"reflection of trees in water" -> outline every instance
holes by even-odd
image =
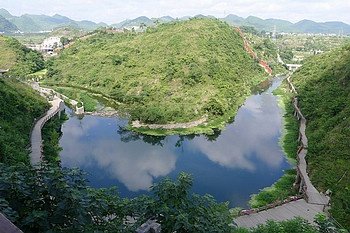
[[[251,89],[253,90],[251,90],[253,94],[260,94],[267,90],[271,85],[273,83],[273,79],[269,79],[271,78],[267,79],[263,81],[256,86]]]
[[[216,141],[216,140],[221,134],[221,130],[217,129],[213,129],[214,133],[211,135],[205,135],[205,137],[208,141],[212,142]],[[234,118],[231,120],[230,120],[229,124],[233,123],[234,119]]]
[[[196,137],[201,135],[191,134],[189,135],[179,135],[179,138],[175,144],[175,147],[180,147],[182,146],[184,141],[186,140],[190,141]]]
[[[153,145],[156,145],[163,146],[163,145],[162,141],[167,137],[165,136],[155,136],[145,135],[128,130],[123,127],[119,126],[118,125],[119,129],[117,131],[120,136],[121,141],[124,142],[128,142],[141,140],[146,143]]]
[[[179,135],[179,138],[175,144],[176,147],[180,147],[182,146],[184,141],[186,140],[190,141],[194,139],[196,137],[204,136],[204,138],[208,141],[212,141],[210,142],[216,141],[216,139],[220,136],[221,132],[221,130],[217,129],[213,129],[214,133],[211,135],[204,134],[204,135],[197,134],[183,135]]]
[[[153,145],[157,145],[162,146],[164,145],[162,141],[165,140],[166,136],[155,136],[145,135],[135,132],[128,130],[124,127],[118,126],[118,130],[117,131],[120,136],[121,141],[126,143],[128,142],[141,140],[146,143]],[[196,137],[203,136],[207,140],[212,142],[217,140],[216,139],[221,135],[221,130],[217,129],[213,129],[214,133],[212,135],[208,135],[204,134],[204,135],[197,134],[183,135],[179,135],[179,139],[175,142],[175,147],[181,147],[183,144],[185,140],[191,141],[192,140]]]

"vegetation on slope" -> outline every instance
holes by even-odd
[[[48,103],[34,91],[29,87],[13,79],[2,77],[0,79],[0,162],[8,164],[15,164],[21,162],[28,163],[28,151],[30,132],[32,126],[35,119],[42,115],[48,107]],[[25,75],[42,68],[43,62],[42,57],[36,53],[23,47],[19,42],[14,39],[0,36],[0,69],[10,69],[9,75],[21,74]]]
[[[60,117],[57,115],[52,118],[48,121],[47,121],[42,129],[43,141],[43,152],[44,160],[50,164],[55,164],[59,165],[60,163],[60,158],[59,154],[62,149],[59,144],[59,140],[62,134],[61,129],[62,124],[68,119],[68,116],[63,112],[62,112]]]
[[[47,82],[73,85],[90,88],[108,95],[124,104],[123,110],[130,114],[132,120],[139,120],[146,123],[156,123],[187,122],[200,119],[205,115],[209,115],[209,122],[223,116],[232,110],[236,111],[239,106],[250,92],[251,87],[261,81],[265,75],[262,68],[244,51],[242,39],[230,26],[218,20],[200,19],[195,19],[187,21],[160,25],[156,28],[150,28],[143,34],[127,33],[112,34],[100,33],[85,40],[77,42],[69,48],[63,51],[59,58],[53,61],[48,70],[49,77]]]
[[[37,71],[43,69],[45,65],[43,58],[41,54],[35,51],[29,49],[19,43],[16,39],[8,37],[0,36],[0,69],[10,69],[9,74],[10,76],[21,77]]]
[[[280,202],[288,198],[297,194],[297,191],[293,188],[293,184],[295,181],[296,174],[296,170],[294,169],[290,169],[285,171],[283,176],[270,187],[265,188],[263,189],[257,194],[252,195],[250,202],[249,200],[249,205],[253,208],[259,208],[278,201]]]
[[[293,75],[293,82],[297,88],[301,109],[308,121],[306,134],[309,140],[307,161],[312,182],[322,191],[329,189],[332,191],[331,201],[332,205],[331,213],[339,222],[350,228],[350,137],[350,44],[340,49],[331,52],[316,56],[304,64],[302,68]]]
[[[20,162],[28,163],[30,131],[35,119],[42,115],[48,107],[48,104],[45,99],[41,97],[29,87],[14,80],[10,79],[0,78],[0,157],[0,162],[8,164],[16,164]]]

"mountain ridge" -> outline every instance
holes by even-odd
[[[0,16],[7,21],[13,25],[18,29],[16,30],[5,30],[5,28],[0,22],[0,32],[13,33],[17,31],[26,32],[31,32],[50,31],[56,28],[60,27],[69,26],[81,29],[88,30],[94,30],[100,27],[109,26],[103,22],[97,23],[87,20],[83,20],[79,21],[71,19],[68,17],[58,14],[51,16],[46,15],[42,14],[38,15],[32,14],[24,14],[20,16],[15,16],[10,13],[5,9],[1,8],[0,11]]]
[[[157,23],[166,23],[179,20],[187,20],[191,18],[213,18],[214,16],[199,14],[195,16],[185,16],[177,18],[169,16],[164,16],[156,18],[150,18],[143,15],[133,19],[127,19],[117,23],[114,23],[109,25],[103,22],[97,23],[92,21],[86,20],[77,21],[65,16],[58,14],[52,16],[42,15],[24,14],[20,16],[15,16],[8,12],[6,9],[0,8],[0,16],[2,16],[0,24],[0,32],[11,33],[18,31],[27,32],[49,31],[59,27],[70,26],[86,30],[94,30],[100,27],[105,27],[110,26],[118,28],[125,28],[138,27],[142,24],[149,26],[153,26]],[[306,19],[293,23],[287,20],[271,18],[264,19],[254,16],[249,16],[245,18],[232,14],[231,14],[219,19],[235,26],[249,26],[253,27],[259,31],[272,31],[276,25],[277,32],[296,33],[311,33],[338,34],[340,33],[350,35],[350,25],[340,21],[317,22]]]

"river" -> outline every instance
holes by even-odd
[[[266,91],[250,96],[240,108],[234,120],[223,131],[218,131],[212,136],[203,135],[154,137],[139,135],[123,129],[127,123],[126,119],[91,116],[85,116],[81,119],[74,115],[67,109],[69,119],[63,124],[62,129],[63,134],[60,140],[62,167],[79,167],[88,173],[87,177],[92,187],[107,187],[116,186],[122,197],[134,197],[141,194],[147,194],[150,186],[166,176],[174,178],[182,171],[192,174],[194,180],[193,191],[200,194],[211,194],[218,201],[230,201],[230,207],[246,207],[251,195],[263,188],[271,185],[283,175],[283,171],[291,167],[284,155],[279,142],[282,130],[282,112],[278,105],[276,96],[271,93],[279,85],[284,77],[276,77]]]

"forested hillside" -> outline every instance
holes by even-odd
[[[29,134],[34,120],[42,114],[48,106],[48,104],[45,99],[41,97],[29,87],[21,83],[15,79],[15,75],[25,75],[38,70],[44,63],[40,54],[25,48],[14,39],[0,36],[0,69],[10,69],[9,74],[14,77],[10,78],[0,77],[0,159],[0,163],[15,164],[22,162],[26,163],[30,160],[28,158]]]
[[[29,49],[19,43],[16,39],[10,37],[0,36],[0,69],[10,69],[8,74],[11,76],[22,77],[26,75],[37,71],[44,68],[45,64],[43,58],[41,54],[35,51]]]
[[[160,25],[155,28],[148,28],[147,32],[139,34],[133,33],[124,33],[112,34],[100,33],[86,40],[77,42],[62,53],[58,59],[52,61],[49,70],[47,82],[72,85],[91,89],[108,95],[123,104],[121,108],[131,115],[131,119],[149,123],[187,122],[200,119],[208,114],[209,123],[228,114],[232,116],[239,106],[250,93],[251,88],[266,77],[262,68],[244,51],[242,39],[232,27],[218,20],[202,19],[194,19],[187,21]]]
[[[299,95],[300,105],[303,112],[308,121],[307,126],[307,135],[309,140],[308,155],[307,159],[312,181],[321,191],[332,190],[331,198],[332,204],[331,214],[339,221],[350,229],[350,103],[350,44],[344,47],[335,51],[316,56],[304,64],[302,68],[293,75],[293,82],[296,86]]]

